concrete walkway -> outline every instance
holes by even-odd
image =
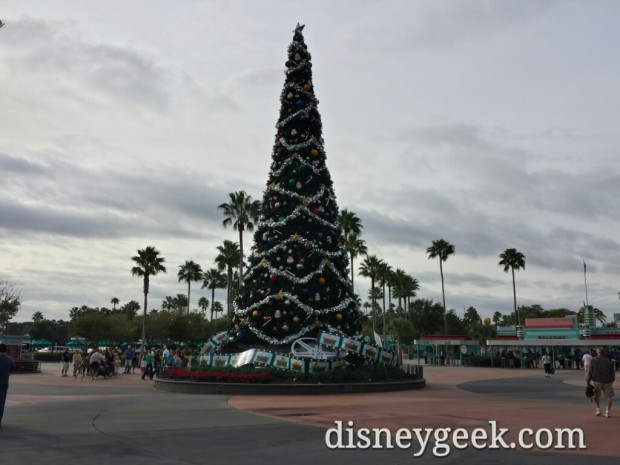
[[[393,431],[403,428],[440,428],[444,427],[473,429],[480,426],[490,431],[489,421],[496,421],[499,427],[508,428],[507,442],[517,441],[519,431],[524,428],[538,429],[579,428],[583,430],[587,449],[566,451],[554,450],[544,452],[554,454],[620,457],[620,447],[616,441],[620,432],[620,408],[612,412],[612,418],[594,417],[595,406],[585,397],[585,380],[582,370],[559,370],[552,378],[545,378],[542,369],[514,369],[425,366],[426,388],[418,391],[340,397],[266,398],[257,406],[256,400],[243,395],[231,399],[229,404],[243,410],[296,422],[328,428],[334,427],[334,420],[353,421],[355,426],[369,428],[386,427]]]
[[[489,369],[458,367],[426,367],[427,388],[421,390],[397,393],[326,396],[208,396],[163,393],[153,390],[151,381],[142,381],[138,374],[118,376],[109,380],[60,378],[60,365],[45,363],[41,374],[12,375],[0,437],[0,463],[9,465],[111,464],[115,465],[162,464],[277,464],[283,461],[299,464],[402,464],[406,463],[479,464],[494,463],[538,465],[616,464],[620,455],[617,438],[620,427],[620,409],[609,419],[594,416],[594,406],[585,398],[583,372],[576,370],[558,371],[552,379],[546,379],[541,370]],[[421,457],[413,457],[419,449],[417,443],[408,449],[358,449],[332,450],[325,445],[326,430],[335,426],[335,421],[353,421],[356,428],[389,428],[393,433],[402,428],[463,428],[468,431],[480,428],[490,431],[489,421],[497,421],[497,427],[510,429],[504,437],[508,443],[515,441],[520,428],[582,428],[586,450],[478,450],[470,446],[462,450],[452,447],[449,456],[440,459],[433,454],[431,445]]]

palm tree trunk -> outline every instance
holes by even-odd
[[[445,301],[445,297],[444,280],[442,266],[442,261],[440,257],[440,271],[442,287],[442,298],[444,313],[444,334],[446,335],[448,334],[447,325],[447,314]]]
[[[239,289],[241,289],[243,285],[243,231],[243,225],[239,225],[239,239],[240,251],[239,272]]]
[[[190,312],[190,280],[188,280],[188,302],[187,313],[189,316]]]
[[[383,332],[382,330],[383,337],[384,342],[386,338],[386,330],[387,322],[386,307],[385,302],[386,304],[385,291],[385,284],[383,284],[383,295],[382,299],[383,303]]]
[[[214,301],[215,288],[213,288],[212,291],[211,308],[211,323],[213,320],[213,311],[215,300]]]
[[[376,332],[376,314],[375,301],[374,282],[374,278],[371,278],[371,287],[372,299],[371,297],[372,309],[373,329],[373,333],[377,333]]]
[[[511,266],[513,285],[513,290],[514,308],[517,326],[520,324],[519,320],[519,316],[517,308],[516,299],[516,292],[515,279],[514,268],[512,267]]]
[[[144,356],[145,351],[146,339],[146,324],[147,304],[148,300],[147,298],[149,286],[148,276],[144,276],[144,297],[143,318],[142,327],[141,350],[141,357]]]
[[[228,269],[228,278],[227,301],[227,324],[229,327],[231,323],[232,311],[232,301],[231,303],[232,291],[233,272],[231,266],[229,266]]]

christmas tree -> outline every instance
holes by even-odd
[[[255,232],[254,242],[243,286],[235,303],[235,311],[238,341],[249,341],[259,339],[270,344],[287,344],[302,336],[315,334],[322,329],[330,329],[352,335],[361,328],[360,311],[355,299],[347,270],[348,260],[344,247],[342,229],[337,219],[339,212],[326,159],[322,136],[322,125],[313,86],[311,56],[304,41],[303,26],[298,24],[288,51],[284,87],[280,98],[281,104],[267,187],[263,196],[261,220]]]

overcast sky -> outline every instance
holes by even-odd
[[[586,299],[583,260],[587,263],[587,301],[611,317],[620,310],[620,222],[618,217],[620,124],[620,1],[314,1],[39,1],[3,0],[0,17],[6,24],[0,31],[0,279],[16,283],[22,290],[23,306],[14,321],[28,321],[36,310],[49,319],[68,319],[72,306],[110,307],[111,297],[142,302],[142,281],[130,273],[135,252],[152,244],[162,252],[169,272],[151,279],[150,308],[160,308],[163,297],[186,292],[186,285],[177,281],[178,266],[189,258],[210,269],[222,240],[237,240],[237,232],[222,227],[222,214],[216,208],[233,191],[243,190],[260,200],[268,177],[287,52],[297,22],[302,23],[312,61],[327,158],[340,208],[352,210],[362,219],[369,252],[416,277],[420,283],[419,297],[441,302],[439,263],[426,257],[432,240],[444,238],[457,250],[444,264],[447,307],[461,312],[472,305],[484,316],[512,311],[512,280],[498,264],[500,252],[514,247],[526,256],[526,268],[515,273],[518,304],[578,310]],[[356,277],[356,291],[365,298],[370,282]],[[193,283],[192,302],[209,293]]]

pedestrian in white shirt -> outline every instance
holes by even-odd
[[[582,362],[585,373],[586,378],[591,364],[592,358],[592,356],[589,351],[586,351],[583,356],[582,358]]]

